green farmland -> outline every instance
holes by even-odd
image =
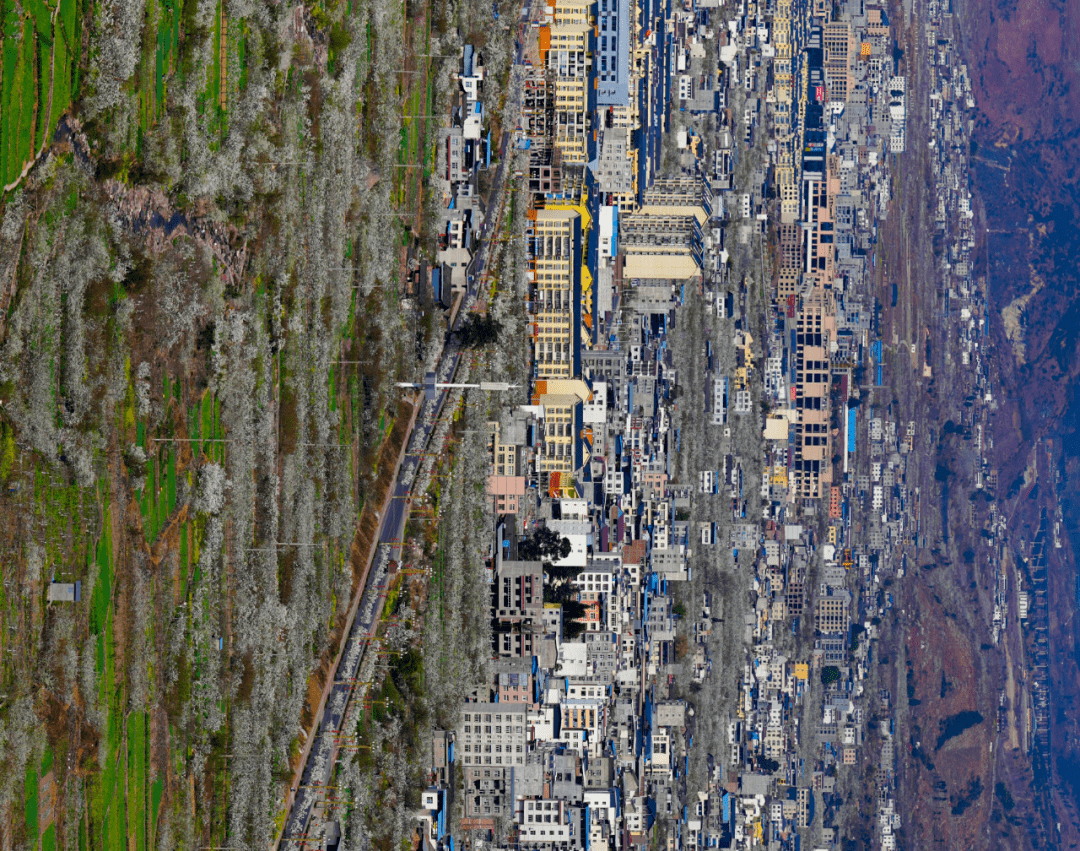
[[[18,180],[25,165],[32,161],[55,130],[60,117],[71,105],[78,82],[78,70],[81,47],[81,30],[76,0],[60,0],[52,5],[46,0],[31,0],[21,5],[12,0],[3,0],[2,36],[3,48],[0,112],[0,181],[5,187]]]

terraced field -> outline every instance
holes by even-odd
[[[13,0],[3,0],[2,34],[3,52],[0,109],[0,184],[8,187],[19,179],[24,169],[42,150],[64,112],[68,110],[78,88],[82,33],[79,0],[61,0],[52,6],[45,0],[29,0],[24,5]]]

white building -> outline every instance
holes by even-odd
[[[561,800],[543,799],[539,800],[522,800],[519,820],[521,827],[519,841],[523,844],[537,844],[564,843],[570,840],[571,831],[565,802]]]

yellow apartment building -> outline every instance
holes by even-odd
[[[575,375],[580,319],[582,240],[581,216],[575,209],[538,209],[535,214],[532,259],[534,278],[537,289],[537,306],[534,353],[538,379],[569,379]]]
[[[560,150],[563,162],[569,164],[585,164],[587,156],[587,134],[589,130],[589,101],[587,87],[589,83],[590,41],[594,28],[588,23],[560,23],[550,27],[550,46],[547,53],[547,66],[553,77],[554,129],[554,144]]]
[[[583,461],[580,452],[581,406],[592,397],[587,382],[580,379],[557,379],[536,381],[532,405],[538,407],[541,421],[540,438],[537,449],[537,471],[541,480],[541,486],[547,490],[558,490],[571,482],[573,473]]]
[[[553,7],[549,6],[552,24],[557,26],[571,24],[591,24],[593,20],[593,11],[596,0],[557,0]]]

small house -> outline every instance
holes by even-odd
[[[77,581],[72,583],[56,582],[54,581],[50,583],[48,591],[48,602],[79,602],[81,599],[81,582]]]

